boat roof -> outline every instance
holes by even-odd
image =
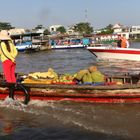
[[[28,32],[29,33],[19,34],[15,34],[11,35],[11,38],[14,39],[19,39],[23,37],[27,37],[40,36],[41,34],[42,33],[38,33]]]

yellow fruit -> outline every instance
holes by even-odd
[[[124,83],[120,82],[116,82],[117,85],[122,85]]]

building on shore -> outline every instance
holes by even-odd
[[[118,24],[115,24],[113,27],[115,35],[116,34],[120,34],[128,39],[140,39],[140,25],[132,26],[129,27]]]
[[[64,25],[53,25],[49,27],[49,30],[51,34],[56,34],[57,33],[57,29],[62,26]]]
[[[135,39],[140,39],[140,25],[136,25],[138,26],[132,26],[130,29],[130,38]]]

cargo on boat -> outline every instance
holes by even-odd
[[[26,105],[31,100],[53,100],[57,101],[64,100],[80,102],[104,103],[140,103],[140,90],[139,75],[122,75],[120,76],[110,76],[106,77],[106,82],[103,84],[81,84],[62,82],[64,83],[51,83],[39,82],[42,80],[36,80],[36,82],[24,83],[20,83],[14,84],[1,82],[0,85],[0,99],[5,99],[5,97],[9,95],[12,98],[17,99],[23,101]]]

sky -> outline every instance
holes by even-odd
[[[110,24],[115,25],[113,24],[119,23],[126,26],[139,25],[140,25],[140,0],[0,0],[0,22],[6,22],[10,23],[13,27],[20,28],[32,29],[38,25],[42,25],[46,28],[47,28],[52,25],[62,25],[66,27],[76,24],[80,22],[89,22],[94,29],[104,28],[105,27]]]

